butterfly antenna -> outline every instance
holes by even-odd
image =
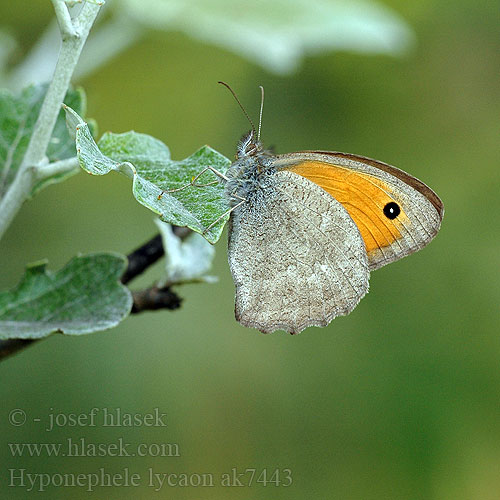
[[[256,134],[256,130],[252,120],[238,98],[236,94],[230,86],[226,83],[222,81],[218,81],[218,83],[226,87],[231,93],[240,107],[247,119],[251,125],[254,134]],[[259,128],[259,133],[260,131],[260,126]]]
[[[260,142],[261,129],[262,121],[263,110],[264,100],[264,90],[263,86],[259,86],[259,87],[261,91],[261,101],[259,117],[259,123],[257,137],[257,141]]]

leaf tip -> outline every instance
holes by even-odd
[[[48,260],[46,259],[40,259],[40,260],[26,264],[26,270],[32,273],[44,273],[48,264]]]

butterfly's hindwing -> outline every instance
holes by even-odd
[[[256,198],[238,208],[232,213],[230,222],[228,259],[236,288],[236,317],[243,325],[257,328],[265,333],[281,329],[295,334],[309,326],[325,326],[336,316],[349,314],[368,290],[369,271],[366,251],[360,232],[344,207],[321,188],[298,174],[284,170],[273,174],[272,183],[265,196]]]

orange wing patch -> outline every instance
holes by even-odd
[[[383,209],[387,203],[396,201],[391,196],[392,188],[382,181],[369,175],[336,165],[318,161],[303,161],[286,169],[300,175],[315,183],[326,191],[342,204],[356,224],[364,241],[368,254],[375,250],[387,247],[397,240],[402,237],[401,232],[404,223],[410,223],[401,206],[401,212],[396,219],[388,219],[384,214]]]

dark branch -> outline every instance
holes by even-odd
[[[145,271],[148,267],[152,265],[164,255],[164,248],[163,248],[161,235],[158,234],[150,240],[134,251],[127,256],[128,260],[128,266],[121,279],[122,284],[126,284]],[[173,231],[179,238],[183,239],[192,232],[189,228],[173,226]]]
[[[182,300],[178,295],[169,288],[160,288],[153,286],[153,287],[143,290],[132,292],[134,301],[131,313],[135,314],[143,312],[147,310],[152,310],[165,309],[174,310],[180,307]]]
[[[0,360],[7,357],[12,355],[30,345],[39,339],[10,339],[6,340],[0,341]]]
[[[121,279],[122,284],[126,284],[133,280],[136,277],[141,274],[164,255],[164,248],[163,248],[161,235],[158,234],[142,246],[131,253],[127,256],[128,260],[128,265]]]
[[[161,236],[158,234],[150,240],[127,256],[128,260],[128,265],[121,279],[122,284],[127,284],[142,273],[150,266],[159,260],[164,254]],[[169,287],[163,288],[153,287],[144,290],[132,292],[134,301],[131,313],[134,314],[149,310],[165,309],[174,310],[180,307],[182,300],[175,292],[171,291]],[[42,339],[11,339],[0,341],[0,360],[4,359],[20,351],[26,347]],[[190,229],[181,227],[173,226],[173,231],[179,238],[183,239],[192,232]]]

